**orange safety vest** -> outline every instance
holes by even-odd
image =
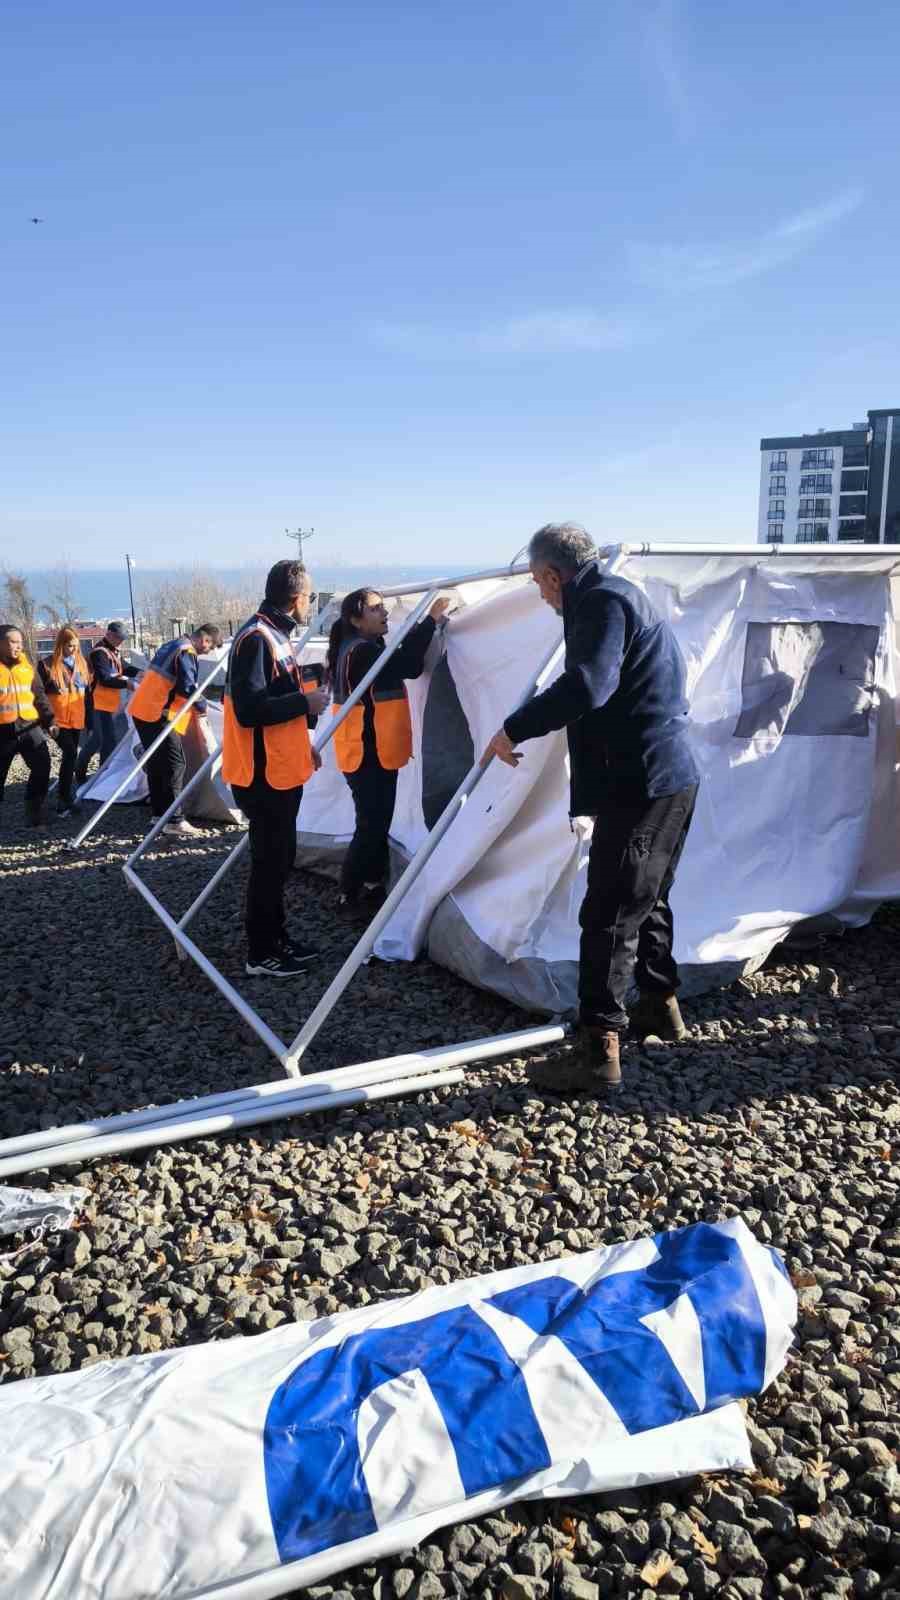
[[[122,690],[104,686],[92,672],[91,682],[94,709],[98,711],[117,712],[120,708]],[[122,675],[123,665],[120,652],[104,643],[94,648],[104,651],[110,658],[117,675]]]
[[[58,677],[53,677],[48,668],[45,684],[47,694],[50,698],[55,722],[61,728],[80,730],[85,727],[85,705],[86,683],[77,669],[69,670],[61,660],[58,670]]]
[[[242,727],[235,713],[231,693],[232,668],[242,642],[253,633],[261,634],[272,656],[273,679],[290,676],[297,691],[310,692],[319,685],[313,677],[304,678],[297,664],[289,642],[265,617],[257,614],[240,627],[232,643],[224,699],[222,778],[228,783],[240,787],[249,787],[254,778],[254,728]],[[307,717],[303,715],[284,723],[264,726],[262,730],[266,759],[266,782],[272,789],[285,790],[306,784],[314,769]]]
[[[405,685],[393,688],[380,688],[377,677],[372,686],[350,711],[335,733],[333,741],[338,768],[345,773],[357,771],[363,762],[365,706],[367,701],[372,704],[376,751],[379,763],[384,770],[395,771],[405,766],[412,757],[412,728],[408,697]],[[338,662],[332,710],[334,716],[350,696],[349,665],[352,651],[360,641],[352,641],[343,647]]]
[[[34,699],[33,689],[34,669],[23,654],[13,667],[0,662],[0,725],[14,724],[18,719],[27,722],[38,722],[38,713]]]
[[[178,657],[183,653],[196,654],[195,647],[189,638],[183,637],[168,642],[159,649],[130,699],[128,708],[132,718],[153,724],[164,716],[175,723],[175,731],[181,735],[188,730],[192,713],[179,716],[180,709],[186,704],[187,697],[175,691]]]

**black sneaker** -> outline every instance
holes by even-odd
[[[305,945],[284,935],[278,946],[278,953],[291,959],[301,964],[308,964],[317,958],[319,952],[313,947]]]
[[[286,953],[278,953],[255,961],[247,960],[245,968],[247,974],[280,978],[292,978],[304,975],[306,963]]]

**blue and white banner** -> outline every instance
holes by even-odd
[[[3,1385],[0,1396],[0,1570],[15,1600],[182,1600],[193,1597],[264,1600],[417,1543],[437,1527],[499,1508],[513,1499],[579,1494],[752,1465],[739,1399],[762,1392],[782,1368],[793,1334],[797,1300],[779,1258],[734,1218],[482,1278],[264,1335],[95,1365],[85,1371]]]

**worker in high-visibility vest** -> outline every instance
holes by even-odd
[[[27,822],[35,828],[45,824],[45,804],[50,781],[51,763],[47,734],[57,732],[52,710],[37,674],[24,651],[24,642],[21,630],[13,624],[1,624],[0,629],[0,805],[10,765],[18,754],[30,770],[25,797]]]
[[[355,808],[355,831],[342,865],[339,907],[349,914],[373,912],[385,897],[389,868],[389,832],[395,805],[399,770],[406,765],[412,755],[412,728],[405,680],[420,677],[436,627],[451,602],[441,597],[433,603],[427,616],[410,630],[369,689],[336,730],[333,740],[337,764],[350,788]],[[335,714],[384,652],[389,615],[380,592],[361,587],[345,596],[329,637],[328,670]]]
[[[236,804],[249,820],[250,870],[246,902],[247,974],[283,978],[299,977],[315,957],[315,950],[288,937],[283,890],[295,860],[297,818],[304,785],[320,763],[310,743],[309,731],[317,716],[326,709],[329,697],[309,668],[299,667],[289,641],[296,624],[308,620],[312,589],[308,572],[298,560],[276,562],[267,576],[265,596],[256,613],[243,623],[232,641],[224,701],[222,777],[231,785]]]
[[[129,711],[143,747],[146,751],[164,730],[172,727],[167,737],[146,763],[152,813],[157,818],[164,816],[182,790],[186,765],[181,736],[188,728],[192,713],[205,720],[207,703],[201,698],[195,701],[192,710],[182,715],[184,705],[198,686],[198,659],[221,645],[221,633],[213,623],[202,623],[190,634],[167,642],[157,651],[129,701]],[[195,835],[201,832],[176,811],[162,831],[172,835]]]
[[[86,722],[86,701],[89,673],[76,629],[68,624],[60,628],[49,661],[39,660],[38,669],[57,726],[56,741],[61,751],[57,793],[57,815],[64,819],[71,811],[74,798],[73,787],[79,744]]]
[[[123,622],[114,621],[109,624],[105,635],[89,655],[89,664],[95,723],[100,739],[100,766],[106,761],[124,732],[125,724],[120,715],[122,708],[122,692],[133,689],[140,670],[123,660],[122,651],[130,632]]]

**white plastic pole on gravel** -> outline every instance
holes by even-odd
[[[171,734],[176,724],[172,720],[145,750],[114,791],[70,841],[67,846],[73,850],[81,845],[104,815],[128,788],[137,772],[143,769],[149,759]],[[206,677],[202,685],[198,685],[179,712],[179,716],[188,712],[197,700],[201,698],[211,682],[227,665],[228,656],[227,652]]]
[[[224,1111],[210,1111],[191,1120],[172,1121],[117,1134],[64,1144],[48,1149],[32,1151],[0,1161],[0,1179],[29,1171],[81,1163],[94,1158],[226,1133],[241,1128],[301,1115],[308,1115],[382,1100],[401,1094],[414,1094],[461,1083],[465,1075],[459,1068],[312,1095],[297,1093],[274,1102],[261,1102]]]
[[[381,671],[386,662],[402,643],[408,633],[419,621],[435,598],[438,589],[426,591],[422,599],[387,643],[385,649],[335,715],[327,719],[312,741],[315,752],[320,753]],[[247,847],[249,841],[245,835],[220,865],[212,878],[178,921],[178,926],[183,929],[188,925]]]
[[[281,1079],[234,1090],[168,1103],[158,1107],[117,1114],[92,1121],[54,1127],[0,1140],[0,1160],[25,1152],[37,1152],[59,1145],[109,1135],[119,1131],[182,1119],[190,1120],[202,1113],[262,1100],[273,1101],[424,1074],[426,1070],[449,1069],[560,1042],[566,1035],[565,1025],[549,1022],[512,1033],[469,1041],[455,1046],[437,1046],[396,1056],[330,1069],[288,1083]]]
[[[300,1059],[358,970],[368,959],[382,930],[423,870],[457,816],[491,764],[492,757],[482,757],[474,765],[419,848],[412,857],[390,894],[292,1042],[283,1061],[286,1071],[298,1072]],[[564,649],[564,641],[560,640],[553,646],[517,704],[522,705],[537,691],[553,670]]]

